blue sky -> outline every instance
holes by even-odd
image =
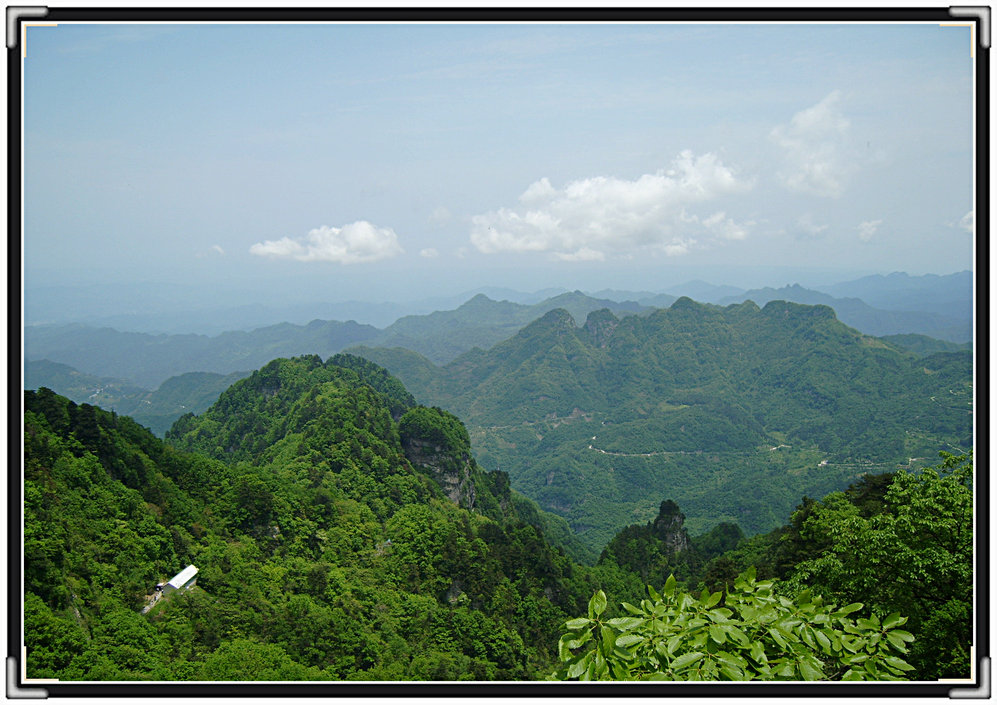
[[[463,290],[478,284],[532,290],[546,287],[651,289],[696,278],[745,286],[846,279],[853,273],[948,273],[972,267],[972,69],[969,28],[919,25],[567,25],[100,25],[62,24],[28,29],[25,69],[25,287],[155,280],[212,293],[253,287],[261,300],[283,298],[395,300]]]

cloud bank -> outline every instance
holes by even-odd
[[[690,151],[683,151],[672,163],[670,168],[629,180],[600,176],[571,182],[559,189],[543,178],[531,184],[519,198],[519,207],[494,211],[472,217],[471,242],[482,254],[544,252],[564,261],[598,261],[612,255],[630,254],[643,249],[658,251],[670,256],[683,254],[698,243],[746,237],[746,225],[738,225],[722,211],[703,216],[686,212],[691,206],[750,188],[751,184],[741,180],[711,152],[697,157]]]
[[[306,237],[293,239],[288,237],[255,244],[250,247],[250,254],[303,261],[326,261],[347,264],[368,263],[393,257],[403,252],[395,232],[390,228],[379,228],[366,221],[358,221],[340,228],[325,226],[309,231]]]
[[[838,107],[841,95],[836,89],[818,103],[795,114],[789,123],[777,126],[770,132],[770,138],[783,149],[783,167],[779,175],[784,185],[791,190],[827,197],[839,197],[844,191],[847,179],[853,170],[852,162],[846,155],[848,131],[850,124]]]
[[[975,210],[970,210],[966,215],[961,218],[957,226],[971,234],[974,232],[975,224]]]

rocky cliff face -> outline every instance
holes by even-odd
[[[691,546],[691,542],[687,532],[683,527],[685,516],[681,512],[677,504],[670,500],[665,500],[661,505],[658,516],[653,523],[653,531],[656,536],[661,539],[673,554],[688,550]]]
[[[471,477],[472,461],[469,454],[453,454],[443,447],[426,441],[413,438],[403,439],[403,449],[406,456],[413,465],[427,471],[442,488],[448,497],[458,505],[469,510],[474,508],[475,496],[475,487]]]

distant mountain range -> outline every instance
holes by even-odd
[[[669,308],[621,318],[606,310],[590,313],[581,329],[565,309],[553,310],[488,351],[474,349],[440,368],[413,351],[362,346],[350,350],[391,370],[421,403],[441,406],[466,422],[480,463],[508,472],[515,487],[565,519],[593,546],[604,544],[616,529],[638,517],[652,518],[657,499],[666,494],[680,503],[696,531],[720,521],[735,521],[749,532],[771,529],[804,495],[817,496],[841,487],[864,471],[889,471],[916,458],[934,459],[938,449],[971,444],[972,358],[968,352],[916,356],[843,325],[830,308],[777,301],[717,306],[681,298]]]
[[[649,310],[632,302],[621,303],[589,297],[579,292],[562,294],[533,305],[491,300],[481,293],[454,310],[401,318],[383,330],[359,323],[315,320],[305,325],[283,323],[249,331],[231,331],[215,336],[132,333],[80,325],[30,326],[25,329],[25,355],[28,360],[48,360],[65,364],[87,374],[123,380],[145,389],[154,389],[171,376],[196,371],[224,374],[262,366],[272,359],[305,354],[332,355],[352,345],[404,346],[442,364],[475,347],[487,348],[517,332],[521,327],[550,310],[561,307],[582,318],[595,309],[608,308],[621,315]]]
[[[951,275],[914,277],[904,274],[865,278],[818,291],[797,285],[748,291],[692,280],[668,293],[608,290],[590,296],[579,291],[559,293],[536,300],[554,290],[525,294],[506,289],[486,289],[452,309],[401,317],[382,329],[358,322],[316,319],[306,324],[281,323],[247,331],[231,331],[217,335],[131,333],[76,324],[28,326],[25,330],[25,355],[28,360],[46,359],[69,365],[83,373],[126,380],[145,389],[153,389],[170,376],[196,371],[225,374],[242,369],[253,369],[276,357],[309,354],[330,355],[357,344],[385,347],[402,347],[419,353],[441,365],[476,347],[486,350],[552,309],[563,308],[579,321],[592,311],[607,307],[616,315],[640,314],[671,306],[679,295],[708,303],[729,304],[752,300],[761,306],[773,299],[832,306],[841,321],[869,335],[921,335],[956,343],[969,342],[972,332],[972,274],[964,272]],[[882,305],[879,309],[858,298],[840,298],[850,287]],[[328,304],[328,310],[346,311],[352,304]],[[388,304],[369,304],[388,314]],[[490,298],[486,291],[504,300]]]
[[[122,380],[82,373],[69,366],[47,360],[30,360],[25,363],[25,389],[48,388],[79,403],[86,403],[129,416],[161,437],[180,416],[186,413],[201,413],[210,407],[222,392],[238,380],[248,376],[249,372],[235,372],[225,375],[207,372],[191,372],[167,379],[153,392]]]
[[[748,291],[736,296],[720,299],[719,304],[739,303],[750,300],[760,305],[777,300],[813,305],[821,304],[831,307],[842,322],[867,334],[879,336],[915,333],[957,343],[969,341],[972,336],[972,321],[970,315],[960,316],[948,315],[931,311],[893,310],[876,309],[858,298],[837,298],[828,294],[804,288],[797,284],[777,289],[767,288]]]

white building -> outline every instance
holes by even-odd
[[[192,587],[196,584],[196,577],[198,570],[195,565],[189,565],[169,581],[165,586],[163,590],[163,595],[168,594],[174,591],[184,589],[188,589]]]

